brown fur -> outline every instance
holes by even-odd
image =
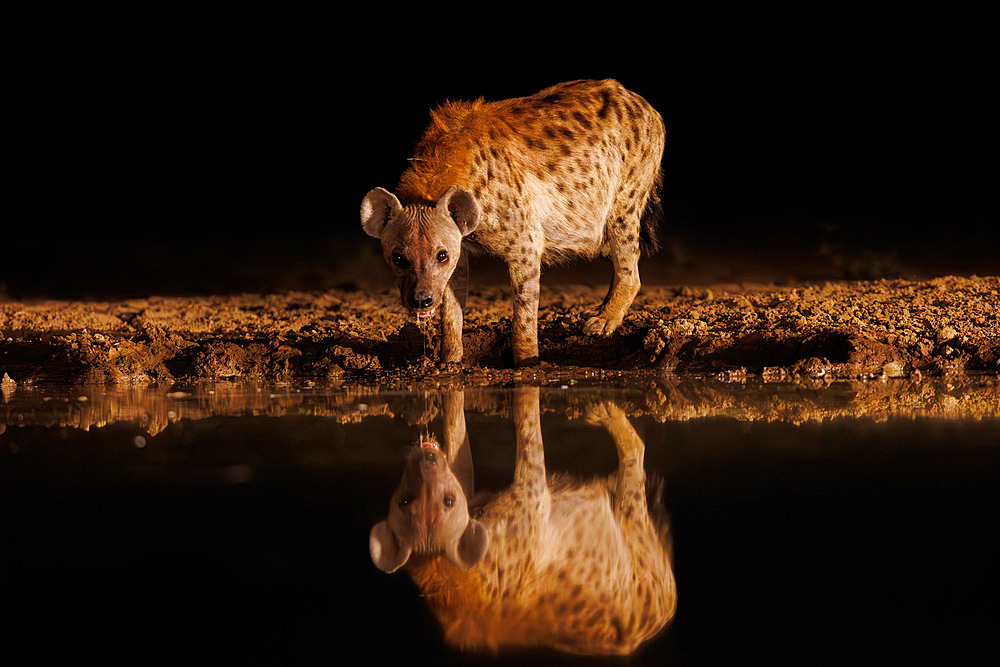
[[[654,248],[664,135],[663,120],[648,103],[613,80],[570,82],[553,86],[531,96],[493,102],[450,102],[431,112],[432,119],[396,189],[396,196],[378,187],[362,203],[362,221],[367,233],[380,238],[388,262],[395,252],[409,257],[407,268],[419,280],[428,259],[444,249],[452,255],[454,223],[462,230],[462,246],[479,248],[503,258],[508,265],[514,294],[512,341],[516,364],[529,364],[538,360],[537,313],[541,265],[576,256],[610,255],[615,267],[607,298],[583,329],[590,335],[610,335],[620,324],[639,289],[638,260],[642,241]],[[448,282],[459,265],[457,256],[453,267],[431,281],[432,308],[416,308],[401,281],[402,298],[419,317],[444,304],[444,357],[449,361],[461,360],[461,305],[464,301],[465,268],[456,283]],[[415,219],[422,209],[433,224],[422,224]],[[447,210],[458,208],[461,220],[448,215]]]
[[[676,592],[664,522],[656,526],[646,505],[643,444],[620,408],[608,402],[592,409],[588,418],[608,429],[619,450],[619,468],[609,479],[586,482],[546,477],[537,388],[518,388],[513,396],[517,451],[514,483],[471,517],[463,498],[446,511],[441,510],[441,498],[460,489],[461,456],[469,457],[464,421],[447,416],[462,408],[461,392],[452,392],[446,406],[448,454],[453,466],[442,460],[432,465],[413,464],[421,453],[412,456],[390,506],[390,518],[374,526],[370,545],[374,563],[389,572],[404,565],[443,627],[446,640],[457,647],[496,649],[505,646],[545,646],[581,654],[628,654],[668,624],[676,609]],[[392,522],[393,508],[402,496],[427,499],[407,522]],[[428,539],[428,525],[433,525],[436,539]]]

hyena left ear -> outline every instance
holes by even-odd
[[[382,230],[385,224],[401,207],[399,200],[393,194],[379,187],[372,190],[366,195],[361,204],[361,220],[364,231],[369,235],[376,238],[380,238]]]
[[[464,237],[474,231],[479,221],[480,209],[478,203],[472,193],[460,186],[455,185],[451,187],[442,195],[437,204],[438,210],[449,215],[455,222]]]
[[[480,522],[474,519],[470,519],[469,523],[456,543],[447,553],[450,559],[463,570],[468,570],[484,558],[490,541],[488,529]]]

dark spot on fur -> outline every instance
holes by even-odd
[[[592,126],[591,121],[579,111],[573,113],[574,119],[585,129],[589,130]]]
[[[602,105],[597,113],[598,117],[602,120],[606,118],[610,108],[610,98],[608,90],[602,90],[600,94],[602,101]]]

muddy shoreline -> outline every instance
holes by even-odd
[[[211,379],[333,383],[404,383],[456,380],[472,385],[519,379],[600,376],[611,374],[711,374],[731,380],[758,375],[766,381],[894,378],[1000,372],[1000,277],[945,276],[929,280],[843,281],[793,285],[644,286],[621,328],[610,338],[590,338],[580,332],[588,312],[603,296],[603,289],[577,285],[543,286],[539,319],[540,365],[514,370],[509,343],[510,288],[488,287],[470,290],[464,333],[465,359],[461,365],[438,363],[440,336],[435,322],[417,326],[400,307],[394,291],[336,290],[196,297],[155,297],[114,301],[0,301],[0,375],[8,388],[52,384],[154,384]]]

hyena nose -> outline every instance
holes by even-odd
[[[427,308],[431,306],[433,302],[433,296],[426,294],[413,294],[408,299],[408,304],[414,308]]]

